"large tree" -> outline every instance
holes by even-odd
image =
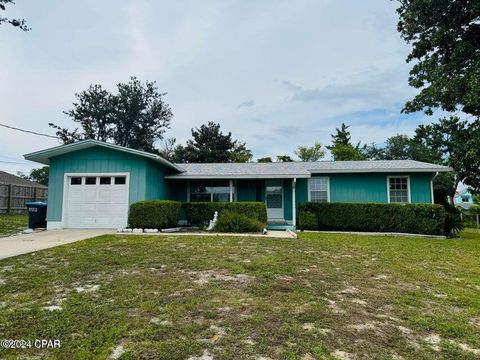
[[[422,110],[431,115],[434,109],[439,108],[449,112],[459,111],[479,117],[480,114],[480,2],[471,0],[399,0],[400,5],[397,11],[400,17],[398,24],[398,29],[403,39],[412,45],[412,50],[406,61],[414,64],[410,72],[409,84],[414,87],[420,89],[419,93],[410,101],[405,104],[404,112],[411,112]]]
[[[19,176],[25,179],[36,182],[43,185],[48,186],[49,169],[48,165],[40,168],[32,169],[28,175],[27,175],[23,173],[18,173]]]
[[[406,135],[396,134],[385,141],[385,147],[380,147],[375,144],[362,147],[362,152],[366,158],[374,160],[407,160],[407,159],[427,162],[440,164],[443,163],[441,151],[439,149],[430,147],[426,145],[424,140],[420,136],[410,137]]]
[[[365,160],[365,157],[360,147],[360,143],[354,146],[351,142],[351,137],[349,129],[348,131],[349,126],[343,123],[342,122],[340,128],[336,128],[335,134],[331,134],[332,141],[331,145],[327,147],[330,151],[334,160],[336,161],[359,160]]]
[[[117,93],[110,93],[99,85],[92,85],[86,90],[76,94],[77,101],[73,103],[73,109],[63,112],[80,126],[72,130],[50,123],[49,125],[57,130],[57,135],[65,144],[80,140],[93,139],[110,142],[123,146],[150,152],[156,152],[155,142],[162,140],[164,132],[169,128],[171,119],[173,115],[169,105],[163,101],[163,97],[167,93],[160,93],[154,82],[148,82],[143,83],[133,76],[128,83],[117,83]]]
[[[475,193],[480,191],[480,126],[479,122],[469,122],[454,116],[450,116],[428,125],[420,125],[416,131],[415,138],[421,140],[429,148],[442,154],[443,163],[454,169],[455,173],[455,177],[454,190],[461,181],[472,189]]]
[[[6,11],[7,6],[6,5],[10,4],[14,4],[14,0],[0,0],[0,25],[4,23],[7,23],[24,31],[28,31],[31,29],[26,25],[26,21],[23,19],[15,19],[4,17],[3,12]]]
[[[220,128],[220,124],[213,122],[209,122],[202,125],[198,128],[191,128],[192,139],[187,140],[186,145],[177,145],[172,157],[175,162],[198,163],[242,162],[250,161],[252,154],[250,150],[246,148],[246,144],[237,140],[233,140],[231,132],[224,134]]]
[[[319,142],[315,142],[313,146],[307,147],[309,146],[298,146],[297,150],[295,151],[295,155],[302,161],[308,162],[311,161],[317,161],[321,159],[325,156],[325,152],[322,148],[322,146]]]

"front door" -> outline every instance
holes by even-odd
[[[267,180],[266,183],[265,202],[266,200],[267,214],[268,220],[284,220],[284,213],[283,189],[282,180]]]

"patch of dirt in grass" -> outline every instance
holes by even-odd
[[[476,317],[471,319],[470,320],[470,324],[474,325],[472,326],[480,327],[480,317]]]
[[[57,305],[52,305],[48,306],[42,308],[48,311],[58,311],[62,310],[62,307]]]
[[[198,356],[191,356],[186,360],[212,360],[214,359],[212,355],[207,351],[209,350],[204,350],[202,355]]]
[[[338,291],[338,294],[343,295],[352,295],[358,293],[358,289],[353,286],[348,286],[342,290]]]
[[[84,293],[93,292],[97,291],[100,287],[100,285],[86,285],[82,286],[74,287],[78,294],[79,293]]]
[[[193,271],[187,272],[188,275],[194,278],[193,282],[199,285],[203,285],[207,284],[212,281],[216,281],[233,282],[241,284],[245,284],[253,282],[256,277],[245,274],[240,274],[230,275],[223,270],[208,270],[206,271]]]
[[[353,358],[352,354],[349,353],[344,351],[339,350],[335,350],[331,355],[335,358],[341,360],[352,360]]]
[[[122,356],[125,351],[124,346],[121,344],[116,347],[115,347],[110,356],[109,359],[114,360],[118,359]]]
[[[356,298],[355,298],[351,300],[352,303],[357,304],[363,306],[367,306],[367,302],[364,300]]]
[[[368,331],[377,331],[379,332],[380,330],[377,322],[371,321],[372,322],[368,322],[359,324],[353,324],[346,326],[350,329],[351,329],[355,330],[359,332]]]
[[[390,276],[385,274],[379,274],[375,276],[374,275],[373,280],[386,280],[390,278]]]
[[[305,331],[310,331],[315,329],[315,327],[313,323],[305,323],[302,325],[302,329],[307,330]]]

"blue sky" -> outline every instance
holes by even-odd
[[[280,154],[292,154],[297,145],[309,145],[316,141],[328,144],[331,132],[343,121],[351,125],[352,139],[356,141],[381,143],[389,136],[399,133],[411,134],[418,124],[433,120],[421,114],[400,114],[403,103],[416,93],[407,85],[409,65],[404,62],[410,47],[400,39],[397,29],[396,2],[372,0],[359,1],[341,0],[256,1],[250,0],[226,1],[118,1],[109,0],[57,1],[17,0],[6,15],[26,18],[32,31],[25,33],[5,25],[0,26],[0,122],[44,133],[53,133],[47,124],[52,122],[67,126],[72,124],[62,111],[70,109],[76,93],[96,82],[113,91],[117,82],[126,82],[133,75],[143,80],[155,80],[174,113],[171,129],[165,135],[183,142],[189,137],[191,128],[210,121],[219,122],[225,131],[231,131],[234,137],[243,141],[253,150],[255,158]],[[56,140],[0,129],[0,169],[11,171],[27,170],[33,166],[21,160],[21,154],[56,145]]]

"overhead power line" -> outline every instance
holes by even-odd
[[[0,123],[0,126],[14,130],[19,131],[26,133],[42,136],[52,138],[58,139],[58,137],[56,136],[45,134],[33,131],[22,129],[14,127],[4,124]]]

